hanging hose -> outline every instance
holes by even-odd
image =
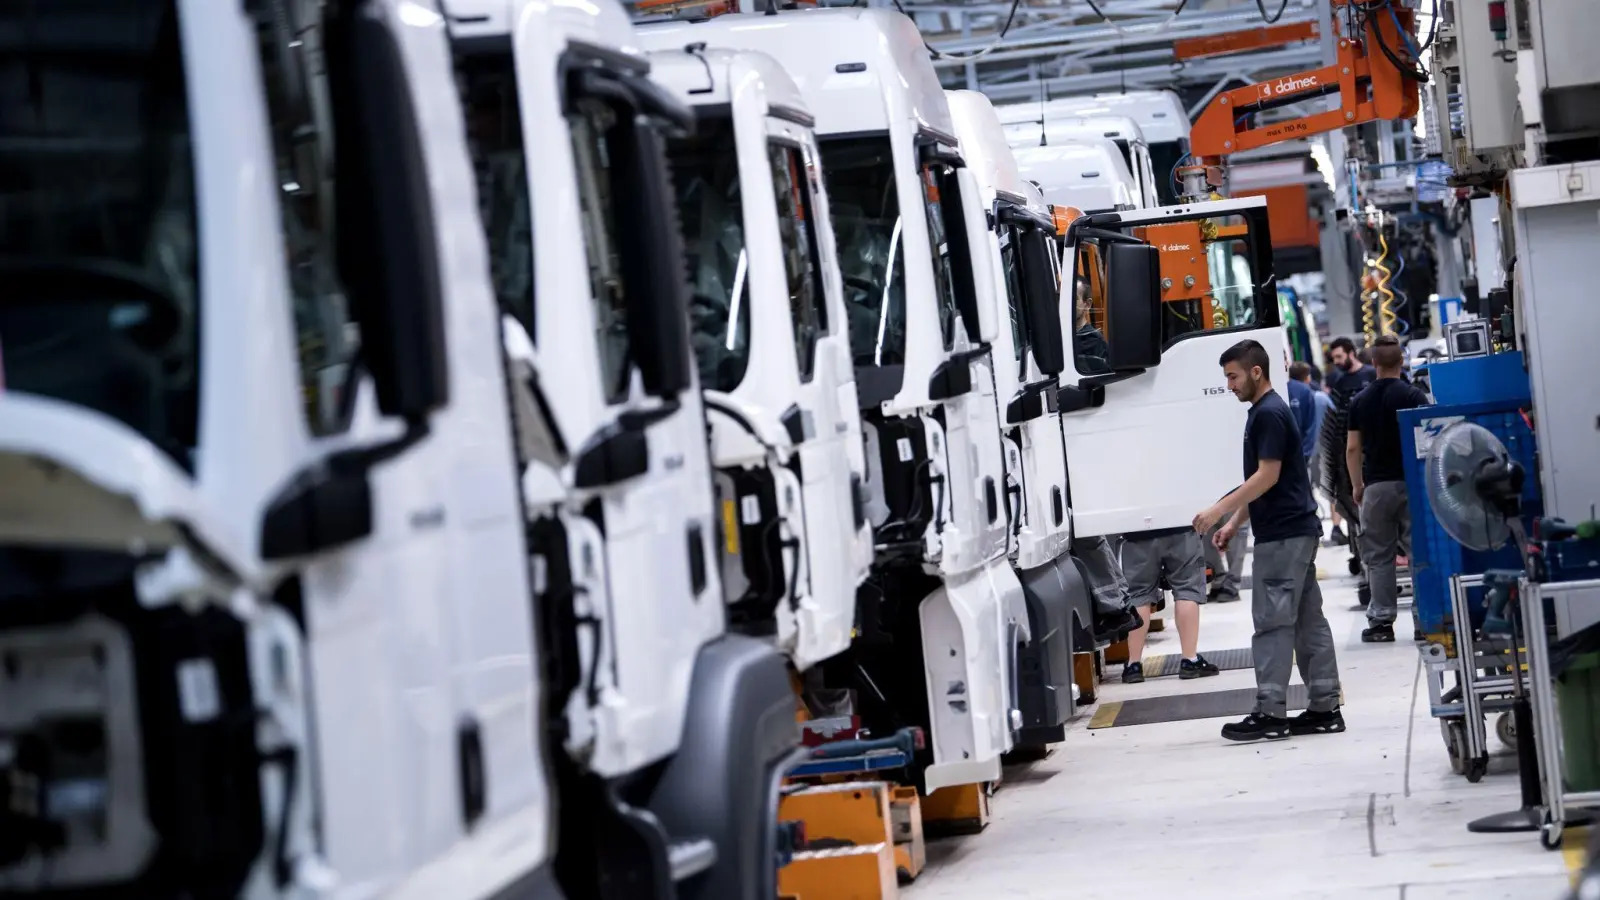
[[[1391,279],[1391,271],[1383,264],[1388,252],[1386,237],[1379,232],[1380,254],[1375,266],[1381,274],[1378,281],[1377,290],[1381,297],[1378,303],[1379,335],[1395,335],[1395,326],[1398,316],[1393,307],[1396,295],[1386,286]]]

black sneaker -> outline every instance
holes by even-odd
[[[1142,662],[1131,662],[1124,665],[1123,670],[1121,675],[1121,679],[1124,684],[1136,684],[1144,682],[1145,678],[1142,666]]]
[[[1395,642],[1395,637],[1392,624],[1374,624],[1362,631],[1361,640],[1366,643]]]
[[[1235,602],[1240,600],[1240,594],[1233,591],[1218,591],[1212,599],[1212,602],[1223,603]]]
[[[1180,679],[1187,680],[1218,675],[1221,670],[1198,653],[1196,659],[1192,661],[1184,659],[1180,661],[1179,675]]]
[[[1290,735],[1290,725],[1287,719],[1268,716],[1252,713],[1239,722],[1229,723],[1222,726],[1221,734],[1225,739],[1242,742],[1249,742],[1259,740],[1278,740],[1287,739]]]
[[[1339,526],[1333,526],[1330,532],[1328,540],[1331,545],[1338,546],[1344,546],[1350,543],[1343,529]]]
[[[1306,711],[1289,719],[1289,732],[1293,735],[1332,734],[1345,732],[1346,728],[1340,711],[1336,709],[1326,712]]]

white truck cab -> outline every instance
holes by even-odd
[[[998,316],[1007,323],[994,343],[997,395],[1002,403],[1009,494],[1012,500],[1012,554],[1027,600],[1031,639],[1019,651],[1018,694],[1025,725],[1016,743],[1035,747],[1063,739],[1063,724],[1072,712],[1072,652],[1092,650],[1094,617],[1091,595],[1086,580],[1068,551],[1072,534],[1065,449],[1056,394],[1065,362],[1059,310],[1059,276],[1055,221],[1037,188],[1022,179],[993,107],[983,94],[969,91],[948,91],[947,98],[966,164],[974,172],[990,227],[974,251],[989,254],[995,286],[991,295]]]
[[[1092,116],[1040,119],[1036,113],[1034,118],[1025,120],[1004,119],[1007,139],[1011,146],[1017,149],[1051,145],[1109,140],[1115,145],[1138,185],[1138,208],[1148,208],[1161,205],[1155,171],[1152,166],[1149,148],[1140,126],[1127,116]],[[1025,107],[1013,106],[1007,108],[1013,118],[1018,117]]]
[[[1142,187],[1113,143],[1106,138],[1088,138],[1076,143],[1013,147],[1013,155],[1021,178],[1038,187],[1047,202],[1053,206],[1070,207],[1085,211],[1106,211],[1138,209],[1143,199]]]
[[[988,256],[967,250],[985,228],[974,179],[962,164],[946,101],[915,25],[902,15],[871,9],[819,9],[764,15],[723,15],[704,22],[660,26],[678,44],[762,50],[778,60],[796,81],[815,120],[846,294],[857,391],[866,427],[871,519],[879,548],[873,576],[861,590],[862,635],[837,673],[856,689],[859,710],[879,734],[907,725],[929,725],[932,761],[922,772],[924,789],[993,780],[1018,720],[1010,695],[1011,662],[1002,654],[1028,626],[1021,587],[1008,559],[1005,477],[991,343],[999,330],[993,306],[978,299],[993,288]]]
[[[428,2],[379,0],[332,5],[94,0],[4,8],[0,27],[29,58],[35,93],[1,100],[8,125],[0,150],[7,172],[1,323],[6,382],[0,401],[0,765],[0,892],[9,897],[473,898],[561,896],[552,877],[556,834],[541,709],[549,699],[520,503],[500,334],[442,18]]]
[[[1066,233],[1066,265],[1062,281],[1062,328],[1073,337],[1059,398],[1068,459],[1075,534],[1085,536],[1139,533],[1182,526],[1240,482],[1238,447],[1248,409],[1227,391],[1218,358],[1231,344],[1249,337],[1267,349],[1274,385],[1287,377],[1265,199],[1246,198],[1155,209],[1088,214],[1074,220]],[[1086,284],[1088,304],[1076,303],[1079,282]]]
[[[685,230],[691,281],[690,326],[711,428],[712,454],[723,521],[722,573],[734,629],[774,638],[800,671],[845,651],[853,638],[857,589],[871,571],[873,538],[866,517],[866,465],[843,293],[816,143],[804,98],[778,63],[760,52],[681,48],[650,27],[640,27],[639,38],[651,52],[652,77],[695,112],[694,132],[668,141],[679,214]]]
[[[776,889],[776,798],[782,776],[799,751],[785,659],[766,641],[727,632],[705,413],[688,335],[686,265],[665,141],[693,126],[692,114],[649,76],[650,65],[621,6],[612,0],[449,0],[452,43],[506,336],[524,472],[523,487],[545,634],[554,648],[550,726],[560,814],[556,872],[569,897],[663,898],[768,896]]]
[[[1043,104],[1033,103],[1009,104],[1001,108],[1002,119],[1006,122],[1062,119],[1080,116],[1120,116],[1130,118],[1139,126],[1149,147],[1161,205],[1172,205],[1181,199],[1173,175],[1177,165],[1189,152],[1190,119],[1177,92],[1166,90],[1143,90],[1050,99]]]

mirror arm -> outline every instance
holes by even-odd
[[[1078,239],[1093,239],[1108,243],[1146,244],[1145,241],[1124,233],[1095,228],[1087,227],[1076,231],[1072,237]]]
[[[1083,377],[1078,381],[1078,388],[1085,390],[1095,387],[1103,387],[1107,385],[1131,379],[1147,371],[1143,368],[1120,371]]]
[[[620,428],[627,431],[640,431],[659,421],[669,417],[679,411],[681,404],[675,399],[663,403],[659,406],[647,409],[628,410],[620,414],[617,421]]]
[[[430,431],[427,420],[407,421],[405,432],[395,439],[374,445],[345,449],[332,454],[325,459],[328,469],[333,473],[346,476],[358,475],[363,477],[379,464],[399,456],[428,436]]]

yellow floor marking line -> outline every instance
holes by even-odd
[[[1098,729],[1112,727],[1123,706],[1123,701],[1112,701],[1100,705],[1097,709],[1087,727],[1091,729]]]
[[[1562,855],[1572,883],[1575,887],[1586,860],[1586,852],[1589,840],[1590,831],[1588,827],[1563,830],[1562,838]]]

